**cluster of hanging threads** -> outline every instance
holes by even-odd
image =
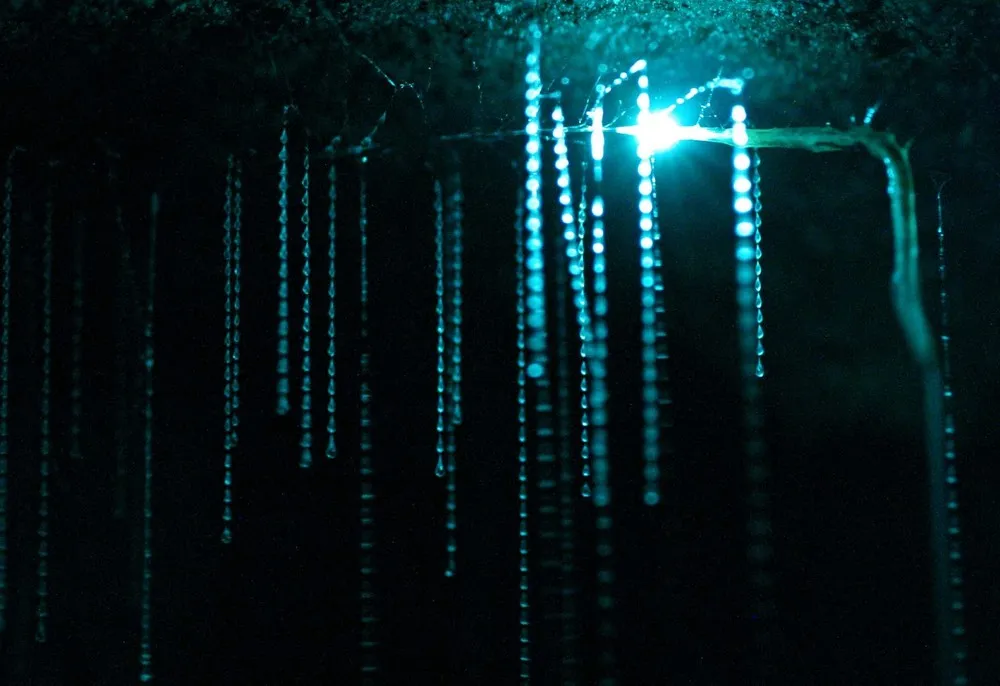
[[[774,602],[769,568],[772,555],[772,536],[767,486],[769,478],[762,432],[761,388],[756,372],[758,361],[758,331],[755,282],[756,246],[754,240],[756,225],[752,218],[754,204],[751,198],[752,185],[749,171],[752,163],[748,151],[747,114],[742,104],[732,107],[733,171],[736,250],[736,292],[744,416],[746,470],[749,490],[748,505],[748,560],[750,567],[752,633],[757,654],[758,677],[766,679],[772,667],[771,637]]]
[[[938,184],[937,192],[939,301],[940,305],[940,339],[942,362],[944,424],[944,441],[945,477],[947,492],[948,580],[949,596],[946,601],[950,614],[950,629],[952,636],[954,686],[965,686],[968,682],[964,611],[964,583],[962,566],[961,531],[958,509],[958,479],[956,466],[957,456],[955,441],[954,395],[952,386],[951,353],[950,347],[951,341],[943,217],[942,195],[947,179]]]
[[[659,464],[659,416],[656,343],[656,307],[653,203],[652,196],[652,160],[653,152],[641,139],[638,146],[639,204],[639,229],[641,306],[643,432],[644,484],[643,501],[650,506],[658,504],[660,499],[659,488],[660,471]],[[640,60],[631,67],[631,73],[639,73],[638,80],[639,93],[637,97],[638,119],[641,126],[650,116],[650,100],[645,60]]]
[[[0,298],[0,389],[0,632],[5,631],[7,600],[8,503],[9,407],[10,340],[11,266],[13,207],[13,162],[15,151],[11,151],[7,159],[3,209],[2,254],[0,258],[0,287],[2,291]]]
[[[280,137],[281,148],[279,154],[281,165],[279,173],[279,263],[277,357],[277,415],[287,415],[291,408],[289,397],[290,393],[289,330],[289,282],[288,213],[288,118],[290,106],[286,105],[283,110],[282,131]]]
[[[328,335],[327,355],[328,361],[327,412],[328,413],[326,459],[333,459],[337,456],[336,435],[336,405],[335,342],[336,327],[335,323],[336,283],[336,168],[335,163],[331,162],[328,175],[329,186],[328,235],[329,240],[328,251]],[[334,149],[336,141],[331,144],[330,149]]]
[[[140,654],[140,681],[144,683],[153,681],[152,662],[152,641],[151,637],[152,619],[151,587],[152,581],[152,469],[153,447],[153,421],[154,317],[155,253],[159,204],[158,194],[153,193],[151,197],[151,215],[149,239],[148,274],[148,286],[145,313],[144,339],[145,345],[145,401],[143,507],[143,557],[140,606],[141,617]]]
[[[309,191],[309,179],[310,157],[309,146],[307,142],[304,153],[303,194],[302,200],[303,210],[302,219],[303,261],[302,272],[303,278],[302,293],[303,297],[302,312],[303,317],[302,326],[302,371],[303,375],[301,385],[301,412],[300,467],[307,468],[312,465],[312,395],[311,372],[311,265]]]
[[[360,506],[361,540],[360,568],[361,582],[360,592],[362,629],[361,638],[362,681],[365,686],[374,683],[374,675],[378,671],[375,653],[377,645],[375,624],[377,620],[375,612],[374,559],[374,501],[371,415],[370,358],[368,319],[368,286],[367,181],[365,173],[366,156],[360,159],[361,166],[360,211],[360,320],[361,355],[360,364],[360,483],[361,493]]]
[[[225,282],[224,287],[224,385],[223,389],[224,411],[223,443],[224,455],[224,486],[221,542],[228,544],[232,539],[231,525],[232,519],[232,463],[234,446],[233,411],[233,254],[232,246],[233,180],[234,159],[231,154],[228,159],[224,208],[225,216],[223,230],[223,251]]]
[[[48,192],[49,196],[46,205],[46,214],[43,232],[44,236],[42,277],[43,281],[43,340],[42,344],[43,360],[41,399],[40,466],[39,536],[36,625],[35,641],[39,643],[47,642],[48,595],[49,521],[49,482],[51,447],[51,427],[52,324],[53,210],[52,189],[50,185]]]
[[[517,339],[518,467],[518,501],[519,523],[518,532],[519,554],[519,680],[522,686],[530,683],[531,652],[530,631],[528,497],[527,455],[527,408],[526,385],[527,380],[526,337],[526,282],[524,232],[525,210],[525,190],[519,187],[516,211],[515,233],[516,241],[516,317]]]
[[[84,220],[78,217],[74,225],[73,239],[72,305],[71,370],[71,407],[70,430],[70,454],[73,459],[82,459],[83,455],[81,446],[83,405],[83,338],[84,316]]]

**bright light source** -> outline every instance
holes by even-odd
[[[648,149],[653,152],[664,151],[674,146],[680,139],[680,127],[668,111],[662,110],[654,112],[641,112],[634,133],[640,146]]]

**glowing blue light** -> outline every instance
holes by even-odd
[[[673,147],[681,138],[681,129],[668,110],[662,110],[654,112],[648,109],[648,95],[642,101],[646,107],[640,110],[635,131],[635,135],[637,139],[641,150],[647,151],[647,155],[667,150]]]

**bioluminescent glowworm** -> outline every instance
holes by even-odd
[[[302,182],[303,190],[302,203],[303,207],[302,220],[303,259],[302,274],[303,278],[302,293],[303,297],[302,312],[302,353],[301,410],[300,467],[309,468],[312,464],[312,399],[311,366],[311,266],[309,184],[310,156],[309,147],[307,142],[304,154],[304,170]]]
[[[290,393],[289,330],[289,282],[288,211],[288,118],[290,106],[286,105],[283,110],[282,131],[280,136],[281,148],[279,154],[281,165],[279,175],[279,271],[277,329],[277,414],[286,415],[291,410],[289,397]]]
[[[43,297],[42,385],[41,394],[40,472],[39,525],[38,531],[39,541],[37,579],[37,597],[35,642],[42,643],[47,641],[49,581],[49,500],[51,460],[51,387],[52,365],[52,283],[53,261],[53,209],[52,190],[50,186],[43,232],[43,261],[42,265]]]
[[[140,606],[140,682],[147,683],[153,681],[151,632],[152,614],[151,587],[152,583],[152,514],[153,445],[154,353],[154,323],[156,243],[159,203],[159,196],[154,192],[151,197],[151,216],[149,238],[148,273],[148,285],[145,312],[144,337],[145,348],[144,355],[145,363],[144,458],[143,501],[143,555]]]

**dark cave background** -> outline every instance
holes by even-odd
[[[352,146],[374,132],[369,164],[369,241],[381,683],[512,683],[517,677],[516,397],[513,222],[522,140],[440,142],[440,136],[522,128],[523,29],[536,16],[544,29],[543,82],[562,89],[571,123],[581,111],[602,63],[613,73],[647,57],[655,108],[714,76],[754,69],[745,98],[754,127],[844,125],[880,100],[875,125],[913,139],[927,311],[938,322],[936,179],[949,178],[944,195],[972,682],[995,682],[1000,608],[996,397],[1000,283],[996,194],[997,10],[991,2],[591,2],[530,4],[461,2],[306,3],[8,2],[0,16],[0,150],[22,147],[15,160],[10,473],[9,626],[0,639],[0,682],[15,684],[119,684],[137,680],[141,480],[141,394],[135,384],[150,192],[160,193],[156,314],[153,630],[153,670],[161,684],[359,683],[357,415],[358,162],[338,158],[338,389],[340,458],[299,470],[297,313],[301,247],[292,211],[292,415],[274,417],[278,136],[282,104],[294,102],[290,199],[296,206],[303,140],[313,148],[313,339],[316,436],[323,425],[326,222],[324,145],[336,134]],[[883,165],[862,150],[825,154],[763,150],[762,157],[766,436],[772,462],[779,645],[774,683],[931,684],[932,645],[926,484],[919,382],[889,303],[891,245]],[[637,258],[633,144],[611,136],[605,165],[610,273],[610,379],[620,684],[745,684],[751,670],[745,553],[745,489],[737,368],[728,149],[691,142],[657,158],[675,414],[661,507],[641,505]],[[444,486],[434,475],[433,174],[446,174],[450,149],[460,158],[465,196],[464,423],[459,434],[459,574],[444,579]],[[235,541],[219,544],[222,488],[223,183],[229,153],[244,160],[242,433],[235,466]],[[36,645],[34,635],[41,339],[41,230],[48,183],[55,185],[55,297],[50,639]],[[85,461],[68,458],[71,236],[78,225],[86,231]],[[115,326],[129,332],[131,447],[127,517],[114,519]],[[578,501],[578,600],[582,613],[580,683],[593,683],[593,519],[590,505]],[[555,683],[558,625],[536,616],[536,682]],[[122,282],[114,207],[121,200],[136,280]],[[633,91],[623,86],[610,102],[628,120]],[[725,125],[723,96],[705,114]],[[123,312],[115,303],[123,285],[130,301]]]

